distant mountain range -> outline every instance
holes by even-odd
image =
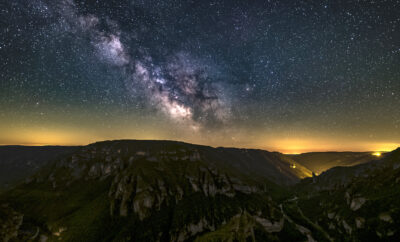
[[[0,194],[0,240],[5,241],[366,241],[394,241],[399,238],[400,204],[400,149],[386,154],[379,160],[359,154],[353,154],[357,166],[334,168],[312,178],[311,164],[316,164],[317,157],[332,157],[339,154],[313,155],[308,159],[284,155],[279,153],[253,149],[215,148],[172,141],[117,140],[100,142],[81,147],[66,147],[49,151],[43,159],[33,153],[26,156],[27,160],[37,160],[41,167],[31,175],[18,178],[23,181]],[[0,162],[10,161],[20,153],[6,153],[7,159],[0,156]],[[18,158],[20,167],[29,167],[23,158]],[[347,164],[351,163],[351,153],[345,155]]]

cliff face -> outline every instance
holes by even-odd
[[[197,237],[198,235],[213,231],[225,224],[234,224],[238,217],[248,218],[252,223],[253,230],[257,230],[267,238],[277,238],[278,234],[283,228],[284,219],[279,207],[273,198],[285,194],[285,189],[277,184],[293,184],[309,174],[308,170],[299,166],[298,170],[291,168],[293,161],[281,158],[280,154],[257,150],[214,148],[169,141],[112,141],[97,143],[84,147],[73,153],[58,159],[38,173],[26,180],[25,184],[14,189],[3,196],[3,201],[12,201],[16,210],[32,219],[24,220],[17,236],[30,235],[38,228],[38,238],[59,238],[70,240],[82,232],[82,226],[88,226],[84,231],[97,239],[105,232],[114,239],[141,240],[145,239],[181,241]],[[26,200],[35,201],[26,205]],[[99,217],[104,219],[95,222]]]
[[[302,178],[311,176],[311,172],[294,161],[278,153],[273,153],[261,150],[226,148],[215,148],[171,141],[136,141],[127,140],[123,141],[108,141],[96,143],[82,148],[71,155],[58,160],[55,165],[57,169],[65,168],[70,172],[71,178],[66,175],[62,176],[66,179],[78,179],[83,178],[87,179],[118,175],[120,172],[138,165],[143,165],[152,168],[161,169],[166,166],[173,166],[182,162],[188,167],[192,165],[201,165],[212,170],[220,169],[227,173],[246,178],[251,177],[255,179],[267,179],[273,182],[281,185],[286,184],[293,184],[297,182]],[[296,168],[290,168],[295,164]]]
[[[55,160],[20,185],[0,195],[0,238],[5,241],[207,241],[361,241],[369,239],[389,241],[399,236],[400,206],[400,149],[389,153],[380,160],[352,167],[334,168],[316,177],[299,180],[309,175],[309,171],[284,155],[265,151],[227,148],[216,148],[169,141],[107,141],[89,145]]]

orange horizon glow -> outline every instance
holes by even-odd
[[[0,124],[0,145],[16,145],[39,146],[57,145],[60,146],[81,146],[104,140],[134,139],[139,140],[173,140],[202,145],[217,147],[233,147],[240,148],[261,149],[269,151],[275,151],[286,154],[298,154],[310,152],[324,152],[333,151],[342,152],[346,151],[357,152],[369,152],[374,153],[381,152],[388,152],[400,147],[400,143],[383,139],[375,141],[366,141],[362,138],[350,139],[340,134],[332,137],[324,135],[320,133],[299,133],[293,134],[276,131],[277,132],[260,131],[256,134],[243,130],[241,131],[234,128],[225,132],[216,132],[202,136],[201,132],[188,132],[180,134],[175,130],[162,128],[159,124],[144,124],[139,127],[133,124],[124,124],[119,126],[118,129],[106,129],[93,125],[82,123],[80,127],[48,125],[47,128],[39,126],[26,127],[21,126],[7,127]],[[228,134],[232,133],[236,133],[234,137]]]
[[[203,139],[203,142],[189,139],[183,140],[176,139],[176,141],[180,141],[195,144],[205,145],[217,147],[218,146],[245,148],[253,148],[279,152],[285,154],[299,154],[311,152],[371,152],[371,154],[378,157],[381,156],[383,152],[388,152],[400,147],[400,144],[394,143],[359,143],[355,142],[351,144],[345,144],[332,141],[328,142],[328,141],[321,142],[321,140],[315,139],[309,139],[305,140],[297,139],[287,139],[271,141],[268,145],[261,147],[257,145],[236,145],[222,142],[222,145],[208,144]],[[92,143],[105,140],[133,139],[142,140],[173,140],[156,137],[144,137],[144,134],[134,138],[124,137],[97,137],[99,138],[92,137],[90,138],[86,135],[67,132],[37,132],[28,132],[19,140],[14,139],[12,142],[0,142],[0,145],[11,145],[34,146],[83,146]]]
[[[400,143],[389,143],[381,142],[383,143],[375,142],[377,143],[369,142],[359,142],[355,141],[351,142],[342,142],[339,140],[320,139],[314,138],[316,139],[280,139],[269,142],[272,144],[266,146],[265,149],[270,150],[275,150],[280,152],[284,154],[298,154],[312,152],[372,152],[373,155],[378,156],[377,153],[382,154],[382,152],[387,152],[392,151],[399,147],[400,147]]]

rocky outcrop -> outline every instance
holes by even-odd
[[[22,225],[24,216],[14,210],[6,204],[2,204],[0,208],[0,237],[4,242],[13,241],[13,239],[17,238],[20,227]]]
[[[254,216],[255,220],[262,225],[265,230],[269,233],[279,232],[282,230],[284,223],[284,218],[282,217],[279,221],[273,222],[267,219],[256,216]]]
[[[388,223],[392,223],[393,221],[392,217],[391,217],[390,213],[386,212],[382,213],[379,214],[379,219],[383,221]]]
[[[249,194],[263,192],[266,188],[260,185],[262,181],[271,175],[278,176],[274,173],[266,173],[264,178],[260,175],[248,177],[249,169],[244,159],[254,154],[259,160],[268,159],[267,154],[257,150],[224,149],[198,146],[175,142],[114,141],[110,143],[104,142],[93,144],[82,148],[76,152],[55,162],[54,167],[47,175],[39,174],[27,183],[38,182],[50,182],[54,190],[69,186],[78,180],[91,181],[102,181],[107,179],[111,181],[108,193],[110,201],[110,214],[124,217],[134,213],[142,220],[155,211],[159,210],[164,202],[167,206],[177,203],[189,194],[199,192],[208,197],[213,197],[217,195],[222,195],[232,198],[238,193]],[[287,162],[279,159],[275,154],[271,154],[273,161],[270,166],[284,167]],[[240,169],[242,165],[246,165],[246,173]],[[260,173],[256,169],[255,174]]]
[[[189,238],[205,231],[214,231],[215,227],[208,222],[205,218],[201,218],[197,223],[191,223],[185,226],[180,230],[177,232],[172,232],[171,239],[171,241],[175,241],[180,242],[185,241]]]
[[[355,220],[356,228],[361,229],[359,228],[364,228],[365,220],[364,218],[360,217],[356,217]]]
[[[178,203],[183,197],[192,193],[201,192],[205,197],[218,195],[216,194],[224,195],[228,197],[234,197],[237,192],[248,194],[260,191],[260,189],[254,186],[245,185],[243,182],[237,179],[231,179],[226,175],[221,173],[217,170],[212,170],[199,165],[197,165],[178,180],[172,179],[169,177],[163,177],[161,172],[157,176],[157,166],[151,171],[156,174],[149,174],[143,171],[132,169],[127,169],[114,177],[110,188],[109,195],[111,202],[111,213],[115,215],[118,207],[120,216],[127,216],[129,212],[136,213],[140,219],[144,219],[153,211],[159,210],[163,203],[169,204],[174,203]]]
[[[347,234],[351,234],[353,230],[351,226],[344,220],[342,220],[342,225],[345,230]]]
[[[366,198],[362,197],[356,197],[351,200],[350,207],[351,210],[355,211],[359,209],[363,206],[366,201]]]

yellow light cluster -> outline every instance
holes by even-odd
[[[379,157],[383,154],[380,152],[374,152],[372,155]]]

